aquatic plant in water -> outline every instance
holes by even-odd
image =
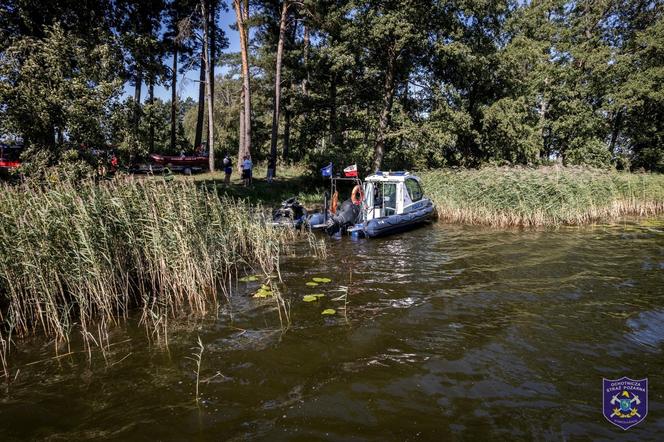
[[[195,402],[198,403],[200,398],[199,394],[200,374],[202,360],[202,356],[204,351],[204,346],[199,335],[197,341],[197,346],[192,348],[193,352],[191,357],[186,358],[195,362],[196,366],[195,370],[193,371],[195,376]]]
[[[273,292],[271,288],[264,284],[255,292],[256,293],[252,296],[255,298],[265,298],[273,296]]]
[[[132,309],[140,311],[142,322],[158,336],[165,336],[168,318],[187,312],[204,314],[218,302],[218,294],[230,299],[231,282],[240,270],[249,266],[265,276],[279,272],[279,256],[296,234],[286,229],[272,229],[265,221],[262,209],[199,187],[191,182],[123,179],[104,183],[59,183],[49,187],[15,186],[3,185],[0,196],[0,309],[2,359],[7,354],[9,335],[14,343],[26,336],[40,332],[55,338],[55,342],[68,341],[70,333],[78,331],[87,339],[91,335],[88,329],[107,328],[125,318]]]
[[[254,282],[259,280],[259,276],[257,275],[249,275],[238,279],[238,281],[243,282]]]
[[[311,281],[318,283],[328,283],[332,281],[330,278],[322,277],[315,277],[311,279],[313,280]]]

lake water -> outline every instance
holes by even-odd
[[[53,344],[39,339],[21,344],[11,358],[14,381],[0,393],[0,440],[105,438],[115,440],[536,440],[663,440],[664,431],[664,222],[655,220],[590,227],[540,231],[500,230],[439,224],[385,239],[328,241],[328,261],[292,255],[283,260],[281,290],[290,303],[290,327],[281,327],[274,300],[250,298],[260,283],[239,283],[231,308],[221,305],[218,313],[201,320],[184,318],[170,325],[168,348],[147,340],[145,329],[131,322],[114,328],[107,353],[92,348],[91,359],[74,340],[71,354],[54,360]],[[649,412],[644,422],[624,432],[602,417],[602,377],[614,379],[624,376],[650,379]],[[204,345],[200,375],[200,404],[195,404],[195,363],[190,359],[199,335]],[[333,281],[313,287],[305,285],[313,277],[328,277]],[[302,302],[304,294],[326,294],[318,302]],[[325,308],[335,308],[336,315],[320,315]],[[346,310],[342,300],[346,286],[348,290]]]

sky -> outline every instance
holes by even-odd
[[[234,11],[230,7],[225,11],[220,12],[217,24],[225,33],[229,43],[229,47],[223,52],[240,52],[239,37],[237,31],[231,29],[231,25],[234,25],[236,20]],[[190,97],[198,101],[198,83],[199,73],[196,68],[178,76],[178,96],[183,100]],[[165,101],[170,100],[171,95],[170,88],[165,88],[162,86],[155,86],[155,97],[160,98]],[[134,88],[128,84],[125,83],[123,97],[133,96]],[[165,60],[170,66],[170,57]]]

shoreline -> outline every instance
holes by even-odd
[[[424,193],[436,203],[440,221],[458,224],[510,227],[574,226],[614,220],[629,216],[648,217],[664,214],[664,175],[655,173],[636,173],[577,167],[548,166],[535,168],[515,167],[487,167],[479,169],[434,169],[412,172],[423,179]],[[259,165],[254,169],[261,174],[248,189],[234,183],[228,188],[222,186],[223,174],[219,173],[177,178],[194,181],[200,185],[216,187],[221,193],[271,207],[292,196],[296,196],[305,206],[319,210],[322,204],[322,193],[328,186],[328,182],[300,166],[281,167],[274,183],[267,183],[261,175],[264,168]]]

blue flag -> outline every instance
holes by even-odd
[[[333,166],[332,161],[329,165],[321,169],[322,176],[325,177],[331,177],[333,172]]]

